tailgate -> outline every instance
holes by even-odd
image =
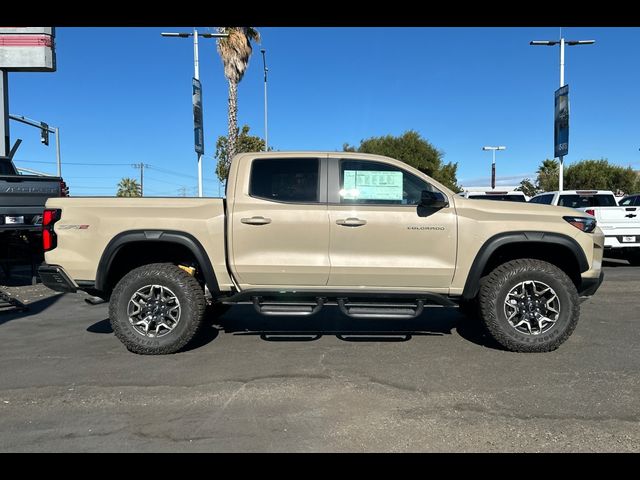
[[[45,203],[48,198],[60,196],[60,179],[57,177],[19,176],[0,176],[0,208],[4,209],[15,207],[40,207],[44,208]]]
[[[623,228],[640,228],[640,212],[638,207],[591,207],[591,209],[586,209],[584,211],[593,210],[597,220],[601,226],[605,226]]]

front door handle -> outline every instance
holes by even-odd
[[[271,223],[271,219],[260,216],[253,216],[255,217],[247,218],[241,218],[241,222],[245,224],[256,225],[263,225]]]
[[[336,224],[343,226],[353,227],[362,226],[366,224],[367,222],[366,220],[353,217],[348,218],[336,220]]]

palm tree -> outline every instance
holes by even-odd
[[[227,159],[221,159],[227,169],[236,151],[238,131],[237,122],[237,88],[245,73],[252,52],[251,41],[260,42],[260,34],[254,27],[219,27],[218,32],[228,34],[228,37],[217,39],[217,49],[224,66],[224,73],[229,83],[228,106],[228,140]]]
[[[554,191],[558,189],[559,181],[558,174],[559,176],[559,164],[557,160],[553,159],[545,159],[537,170],[537,182],[540,188],[544,191]]]
[[[117,197],[140,197],[141,195],[140,186],[136,179],[125,177],[121,179],[118,185]]]

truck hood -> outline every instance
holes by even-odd
[[[483,212],[490,216],[499,215],[518,215],[524,217],[545,217],[549,216],[553,217],[574,216],[590,216],[585,213],[572,208],[523,202],[495,201],[469,198],[469,199],[455,196],[454,200],[456,209],[461,210],[470,209],[479,212]]]

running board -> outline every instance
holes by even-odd
[[[269,316],[307,316],[314,315],[327,305],[333,305],[338,306],[342,313],[352,318],[370,318],[411,319],[420,316],[423,312],[425,306],[457,306],[455,302],[443,295],[431,293],[418,292],[350,291],[328,291],[306,290],[284,291],[246,290],[228,297],[217,299],[224,304],[252,304],[257,313]]]

